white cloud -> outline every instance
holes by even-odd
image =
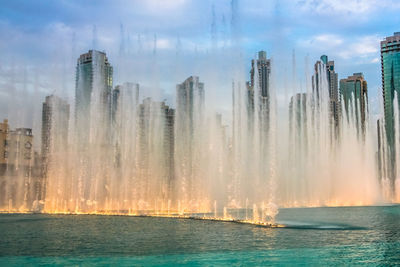
[[[339,52],[339,56],[346,59],[354,57],[359,57],[364,58],[371,57],[376,58],[377,53],[379,52],[379,48],[381,37],[374,35],[370,36],[366,36],[355,38],[349,38],[349,39],[341,52]]]
[[[338,14],[342,14],[347,16],[353,14],[364,14],[364,15],[375,12],[379,9],[386,8],[396,9],[400,8],[400,2],[397,0],[339,0],[299,0],[298,4],[304,12],[305,11],[319,14],[332,15],[333,13]],[[362,17],[359,18],[362,19]]]
[[[318,34],[320,35],[315,35],[310,38],[306,39],[302,39],[298,41],[299,45],[306,48],[310,48],[312,47],[319,50],[319,49],[326,50],[330,50],[334,48],[339,47],[344,42],[343,37],[340,36],[335,34]]]
[[[307,39],[299,40],[298,45],[309,51],[317,51],[321,53],[328,53],[333,56],[342,58],[343,59],[351,59],[360,58],[367,59],[368,63],[372,62],[372,60],[376,58],[379,51],[379,43],[382,37],[376,35],[356,36],[345,36],[333,34],[319,34]]]

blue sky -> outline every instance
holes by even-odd
[[[223,98],[230,93],[231,75],[232,53],[231,0],[184,0],[82,1],[76,0],[42,1],[2,0],[0,10],[0,116],[11,118],[17,108],[19,116],[24,118],[20,123],[40,124],[41,102],[46,94],[56,93],[73,101],[74,87],[74,69],[77,57],[95,45],[97,49],[106,51],[115,69],[114,84],[129,80],[141,84],[145,95],[157,95],[173,103],[175,85],[193,73],[203,77],[212,98]],[[368,83],[370,103],[374,112],[378,112],[378,100],[381,96],[379,41],[396,31],[400,31],[400,0],[273,0],[269,1],[249,0],[238,0],[237,32],[238,50],[243,57],[241,69],[247,74],[251,59],[257,51],[263,49],[272,57],[283,79],[291,78],[293,49],[296,56],[296,85],[289,85],[299,91],[304,90],[305,82],[311,71],[314,63],[322,53],[335,61],[339,79],[357,72],[363,72]],[[227,96],[225,103],[220,105],[222,111],[228,109],[230,100]],[[215,35],[211,31],[214,20]],[[216,45],[212,48],[212,34]]]

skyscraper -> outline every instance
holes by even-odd
[[[393,103],[395,94],[399,95],[400,91],[400,32],[396,32],[393,36],[387,37],[381,42],[381,55],[382,77],[382,85],[384,105],[384,111],[385,127],[387,143],[387,157],[390,163],[389,177],[392,183],[392,187],[394,188],[395,172],[396,174],[395,165],[396,158],[395,157],[395,142],[394,119],[394,114]],[[399,97],[396,98],[399,104]]]
[[[138,185],[140,189],[138,194],[142,194],[142,198],[147,199],[156,197],[165,200],[171,199],[174,179],[174,145],[175,141],[174,134],[174,110],[163,102],[156,102],[151,100],[151,98],[147,98],[139,105],[138,114],[138,148],[137,153],[139,178]],[[151,193],[156,193],[156,195],[151,195]],[[159,181],[161,177],[161,184]]]
[[[23,205],[27,209],[29,205],[28,200],[30,193],[30,184],[33,161],[33,140],[32,129],[28,128],[18,128],[15,130],[9,132],[9,142],[8,159],[7,174],[12,178],[8,187],[8,196],[12,201],[12,205],[14,208]]]
[[[87,210],[94,202],[97,208],[105,208],[107,204],[107,200],[111,194],[110,189],[113,164],[111,160],[114,149],[112,145],[112,122],[111,117],[112,109],[112,99],[113,69],[109,62],[105,52],[100,52],[95,50],[91,50],[78,58],[76,70],[75,113],[75,139],[73,143],[76,147],[77,154],[74,158],[74,166],[81,171],[74,174],[73,179],[80,180],[79,190],[72,191],[81,199],[76,209]],[[45,196],[51,195],[53,199],[56,198],[67,199],[69,193],[66,187],[64,191],[53,188],[50,193],[48,189]],[[54,209],[50,205],[49,209]],[[53,175],[50,179],[54,179]]]
[[[0,177],[4,175],[5,174],[8,160],[8,150],[9,142],[8,137],[9,129],[8,120],[4,119],[3,123],[0,123]]]
[[[345,110],[341,112],[345,112],[344,118],[349,122],[352,115],[354,115],[355,122],[357,127],[358,133],[365,133],[365,122],[368,114],[368,105],[367,84],[362,73],[354,73],[353,76],[349,76],[348,78],[340,80],[340,94],[341,98],[344,102],[344,106]]]
[[[254,58],[251,63],[252,65],[250,73],[250,84],[253,89],[256,85],[255,82],[258,81],[258,86],[259,92],[256,93],[261,97],[267,98],[268,100],[270,93],[270,82],[271,64],[271,60],[267,59],[267,55],[265,51],[259,51],[258,54],[258,58],[255,62]],[[255,74],[257,70],[258,76],[259,77],[255,77]]]
[[[261,134],[263,136],[267,134],[269,129],[270,109],[270,84],[271,64],[271,60],[267,59],[267,55],[265,51],[259,51],[257,60],[252,59],[251,63],[250,78],[250,82],[247,86],[247,96],[248,98],[247,103],[249,114],[249,120],[252,120],[254,107],[258,110],[258,115]],[[254,103],[258,103],[258,106],[256,108]],[[253,98],[257,98],[256,100]]]
[[[306,107],[307,109],[307,94],[305,93],[297,93],[297,94],[291,97],[289,105],[289,124],[290,134],[297,134],[299,137],[302,131],[306,132],[307,112]]]
[[[89,50],[88,53],[82,54],[78,59],[76,70],[75,112],[75,124],[77,135],[79,136],[78,141],[82,144],[87,144],[91,142],[110,143],[110,135],[109,131],[111,120],[111,100],[113,68],[108,61],[106,53],[94,50]]]
[[[131,137],[136,135],[137,129],[137,112],[139,104],[139,84],[127,82],[122,85],[117,85],[112,92],[112,137],[112,141],[115,146],[115,154],[117,166],[121,166],[121,158],[124,158],[127,166],[131,167],[133,163],[135,155],[136,145],[135,140]]]
[[[337,135],[338,131],[339,121],[340,106],[338,94],[338,75],[335,71],[335,66],[334,61],[328,61],[328,56],[322,55],[319,61],[316,62],[314,68],[314,74],[312,78],[313,104],[318,109],[323,93],[321,91],[324,84],[322,84],[325,79],[322,76],[324,71],[322,67],[324,66],[326,69],[326,75],[329,98],[330,114],[331,123],[333,126]]]
[[[42,142],[41,146],[42,164],[42,174],[45,181],[48,174],[48,168],[55,164],[61,164],[66,156],[68,144],[69,117],[70,113],[70,106],[66,101],[54,95],[46,96],[42,111]],[[42,186],[42,193],[44,197],[46,187],[44,182]]]
[[[186,201],[194,197],[195,189],[196,185],[192,182],[199,179],[193,179],[197,175],[198,171],[196,158],[200,157],[199,149],[202,147],[202,135],[204,119],[204,100],[205,96],[204,89],[204,84],[199,81],[199,77],[191,76],[185,80],[182,84],[178,84],[176,88],[176,105],[176,140],[179,140],[176,149],[176,162],[178,167],[177,170],[180,181],[180,187],[183,198]]]
[[[204,84],[199,81],[199,77],[195,76],[190,76],[181,84],[177,84],[177,119],[181,122],[186,122],[181,124],[184,132],[189,134],[190,136],[194,134],[194,129],[196,125],[202,117],[204,106]]]

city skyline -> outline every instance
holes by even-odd
[[[78,265],[127,266],[329,266],[365,265],[390,266],[400,263],[400,30],[400,0],[86,0],[46,0],[40,1],[4,0],[0,9],[0,133],[0,266]]]
[[[1,100],[0,115],[5,116],[10,113],[7,100],[12,99],[11,91],[17,94],[28,93],[36,103],[40,103],[45,96],[54,93],[66,98],[71,102],[74,96],[74,83],[66,77],[74,76],[75,55],[93,48],[106,51],[115,66],[115,82],[122,83],[128,80],[139,83],[150,96],[160,89],[163,91],[160,100],[166,98],[170,103],[174,99],[175,83],[191,75],[199,75],[209,84],[221,88],[213,95],[220,97],[230,91],[230,76],[221,83],[214,81],[211,74],[202,68],[208,60],[214,42],[218,48],[219,58],[223,58],[223,48],[229,49],[232,37],[232,13],[230,1],[195,3],[191,1],[163,1],[161,7],[177,14],[180,19],[185,18],[194,9],[203,14],[201,19],[197,16],[187,25],[180,24],[178,18],[171,20],[167,12],[162,15],[154,7],[161,4],[155,0],[144,3],[133,0],[134,10],[141,10],[148,15],[142,18],[147,22],[145,27],[133,18],[144,16],[138,11],[123,11],[124,2],[104,3],[95,8],[100,12],[107,8],[121,14],[116,18],[103,19],[93,13],[87,14],[84,18],[75,16],[76,3],[59,2],[48,5],[44,3],[33,6],[29,10],[42,9],[50,12],[39,19],[35,13],[27,15],[25,10],[17,7],[17,4],[6,3],[3,10],[0,31],[9,36],[9,45],[1,51],[4,64],[0,70]],[[281,74],[285,72],[290,84],[292,79],[292,54],[294,48],[296,55],[296,80],[305,87],[305,61],[308,60],[308,72],[312,71],[311,63],[324,53],[334,60],[340,79],[345,78],[355,72],[363,72],[369,83],[370,99],[372,106],[371,114],[378,114],[381,88],[380,74],[376,71],[380,64],[379,42],[396,30],[397,16],[389,16],[399,8],[395,1],[387,0],[377,5],[371,0],[360,2],[351,0],[346,7],[334,1],[325,0],[317,3],[309,1],[299,1],[294,3],[286,1],[260,3],[256,5],[251,1],[237,1],[239,7],[237,23],[240,29],[238,34],[245,63],[255,57],[256,51],[264,50],[283,65]],[[32,107],[31,102],[19,100],[21,106],[29,107],[24,109],[24,120],[30,123],[27,113],[34,113],[36,122],[40,117],[40,111]],[[230,101],[226,101],[220,107],[223,114],[229,114]],[[152,67],[155,38],[157,45],[156,65]],[[329,24],[330,19],[339,17],[341,22],[334,27]],[[218,63],[218,72],[225,77],[227,72],[222,64]],[[34,23],[29,23],[20,17],[31,17]],[[177,27],[172,31],[167,21]],[[121,68],[130,68],[129,72],[122,71]],[[22,77],[16,77],[16,73],[24,73]],[[92,4],[88,3],[86,8],[93,8]],[[35,133],[40,128],[33,125]],[[367,20],[359,16],[369,16]],[[121,55],[125,55],[125,60],[121,60]],[[194,26],[197,31],[190,31]],[[385,15],[385,20],[379,19]],[[274,40],[281,40],[280,44]],[[64,52],[59,54],[58,49]]]

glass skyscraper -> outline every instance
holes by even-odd
[[[395,93],[395,91],[398,96],[400,92],[400,32],[396,32],[393,36],[387,37],[381,42],[381,55],[382,77],[382,85],[384,105],[385,126],[387,142],[387,155],[390,161],[389,172],[389,176],[392,182],[394,182],[396,170],[395,169],[395,143],[394,120],[394,113],[393,104]],[[396,101],[400,101],[398,97]]]
[[[108,61],[106,53],[94,50],[91,50],[80,56],[77,63],[76,74],[75,110],[75,123],[78,140],[83,144],[91,143],[91,141],[106,143],[110,141],[110,134],[106,131],[110,129],[111,119],[111,103],[113,68]]]
[[[344,102],[344,118],[348,123],[352,116],[351,113],[355,115],[354,117],[357,128],[358,133],[365,134],[365,122],[367,117],[368,107],[367,84],[362,73],[355,73],[352,75],[345,79],[340,79],[340,94],[341,98]]]

